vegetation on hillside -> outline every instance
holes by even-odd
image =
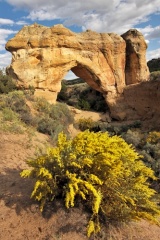
[[[160,81],[160,71],[153,71],[155,72],[151,72],[150,76],[150,80],[153,81]]]
[[[6,75],[4,71],[0,69],[0,94],[4,93],[5,94],[9,93],[9,92],[14,90],[17,89],[16,85],[11,78],[7,75]]]
[[[62,87],[60,92],[58,95],[58,100],[66,103],[79,109],[86,110],[90,110],[100,112],[106,112],[108,109],[106,102],[102,94],[102,93],[99,92],[93,89],[86,83],[81,79],[76,79],[74,80],[66,81],[62,81]]]
[[[35,98],[33,95],[33,89],[31,88],[25,91],[19,90],[15,90],[15,84],[9,90],[8,86],[11,86],[10,82],[11,80],[7,78],[8,83],[6,86],[8,93],[3,92],[0,96],[0,117],[1,129],[6,131],[19,132],[19,133],[23,131],[24,127],[29,125],[39,132],[50,135],[53,140],[57,138],[59,132],[63,131],[64,133],[69,134],[68,126],[74,123],[74,119],[72,114],[65,103],[49,104],[45,99],[39,98]],[[2,86],[1,90],[5,88],[1,85]]]
[[[149,68],[149,71],[152,72],[156,71],[160,71],[160,58],[156,58],[158,59],[153,59],[148,61],[147,64]]]

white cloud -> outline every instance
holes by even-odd
[[[85,2],[78,0],[47,0],[8,0],[6,1],[16,7],[27,8],[30,12],[28,16],[32,21],[40,20],[46,20],[61,19],[66,26],[76,25],[83,26],[83,29],[91,29],[95,30],[99,32],[112,32],[123,33],[134,26],[136,24],[143,22],[147,20],[149,15],[156,12],[160,11],[160,7],[159,0],[123,0],[90,0]]]
[[[15,31],[8,29],[4,29],[0,28],[0,46],[6,43],[6,41],[7,37],[11,34],[17,33],[17,31]]]
[[[21,20],[19,21],[18,21],[14,24],[19,25],[25,25],[29,24],[25,21]]]
[[[10,19],[8,19],[0,18],[0,25],[13,25],[14,23],[14,21]]]
[[[8,25],[12,26],[15,25],[27,25],[28,23],[26,21],[22,20],[20,20],[16,22],[10,19],[0,18],[0,25]]]
[[[14,31],[9,29],[1,29],[0,27],[0,52],[5,50],[6,39],[7,39],[10,34],[14,34],[18,31]],[[11,60],[11,54],[7,52],[3,54],[0,54],[0,69],[7,66]]]
[[[47,2],[44,0],[33,0],[35,1],[31,0],[7,0],[5,1],[12,5],[18,8],[25,8],[32,9],[45,6],[46,4],[49,5],[47,4],[51,4],[55,1],[49,0]]]
[[[147,61],[152,59],[155,58],[159,58],[160,56],[160,48],[154,50],[148,51],[147,52],[147,56],[146,54]]]
[[[155,27],[153,27],[149,25],[144,28],[140,28],[137,30],[141,31],[145,38],[148,40],[159,38],[160,38],[160,25]]]
[[[6,68],[6,66],[10,65],[11,61],[11,54],[8,52],[7,52],[3,54],[0,54],[0,69]]]
[[[3,43],[1,42],[5,43],[6,42],[6,38],[11,34],[14,34],[18,32],[13,30],[0,28],[0,43]]]

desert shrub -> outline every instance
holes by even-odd
[[[154,181],[154,186],[155,186],[157,191],[160,192],[160,183],[159,185],[160,179],[159,180],[160,176],[160,133],[155,131],[147,133],[148,132],[145,132],[143,133],[137,130],[138,131],[129,130],[126,134],[122,134],[123,138],[129,143],[132,143],[136,148],[138,152],[142,155],[143,155],[143,162],[148,166],[152,168],[153,171],[154,169],[155,174],[158,178],[157,181]]]
[[[142,124],[140,120],[137,120],[132,123],[127,126],[130,128],[141,128]]]
[[[55,122],[54,120],[49,118],[43,117],[42,119],[41,117],[38,123],[37,130],[42,133],[52,135],[54,131],[55,126]]]
[[[0,112],[0,131],[6,132],[19,133],[23,133],[24,131],[24,127],[22,122],[21,122],[18,114],[10,109],[11,108],[4,107],[6,108],[3,108]]]
[[[79,98],[78,101],[77,105],[75,106],[79,109],[86,110],[90,110],[91,107],[89,102],[82,98]]]
[[[153,144],[158,144],[156,143],[160,142],[160,132],[152,131],[154,132],[149,132],[148,136],[147,137],[146,142]]]
[[[49,116],[54,119],[62,123],[62,124],[66,124],[67,126],[72,123],[73,123],[74,120],[73,115],[66,104],[64,103],[56,103],[55,105],[51,105]]]
[[[23,91],[12,91],[14,92],[10,92],[8,95],[7,94],[3,100],[5,104],[6,107],[11,109],[13,111],[19,114],[20,119],[25,123],[27,124],[31,124],[33,119],[33,116],[31,115],[30,108],[27,106],[26,101],[25,95]]]
[[[35,87],[31,85],[30,84],[27,90],[26,89],[26,94],[30,95],[34,95],[35,91]]]
[[[108,131],[112,136],[115,135],[119,135],[123,137],[128,143],[130,143],[134,144],[134,139],[133,140],[132,142],[132,138],[136,138],[135,139],[135,143],[136,142],[138,141],[139,138],[139,141],[142,136],[139,135],[141,135],[139,129],[141,127],[141,123],[140,121],[136,121],[134,122],[129,124],[121,125],[113,126],[115,125],[108,124],[106,127],[106,131]],[[136,137],[133,135],[137,135]],[[137,136],[138,136],[138,138],[137,140]]]
[[[141,143],[143,136],[140,131],[133,130],[129,130],[124,134],[122,134],[123,137],[127,143],[132,144],[136,147],[138,147]]]
[[[160,178],[160,143],[156,144],[152,144],[147,142],[143,147],[141,151],[140,152],[144,157],[144,158],[143,162],[144,161],[146,165],[150,166],[154,171],[156,175],[156,176]],[[159,188],[158,192],[160,190]]]
[[[53,104],[49,104],[46,100],[42,101],[41,99],[37,99],[39,100],[35,103],[37,108],[37,110],[42,114],[39,117],[37,125],[37,130],[40,132],[48,134],[54,139],[56,139],[59,133],[62,131],[67,134],[69,133],[68,130],[69,125],[72,124],[73,124],[74,120],[73,115],[70,111],[66,104],[62,103]]]
[[[21,134],[25,132],[27,130],[23,127],[22,122],[15,121],[9,122],[10,121],[6,121],[4,122],[0,122],[0,130],[4,132],[12,133]]]
[[[35,98],[34,100],[35,87],[30,85],[29,85],[28,89],[24,89],[23,91],[27,100],[32,101],[34,102]]]
[[[90,130],[97,126],[96,122],[90,117],[88,118],[82,118],[78,119],[77,124],[78,122],[79,129],[82,131],[84,131],[88,129]]]
[[[4,121],[14,121],[18,120],[19,117],[20,116],[11,109],[9,108],[5,108],[2,110],[3,120]]]
[[[27,104],[26,93],[22,91],[13,91],[6,95],[0,95],[0,110],[7,112],[5,113],[6,117],[12,117],[13,113],[18,114],[19,119],[26,124],[34,127],[40,132],[48,134],[54,139],[56,139],[59,132],[63,131],[67,134],[68,134],[68,130],[69,124],[73,124],[74,120],[73,115],[68,108],[66,104],[62,103],[52,104],[48,103],[44,98],[37,98],[32,101],[32,104],[30,104],[33,108],[33,115],[30,108]]]
[[[151,73],[150,76],[150,80],[153,81],[159,81],[160,79],[160,71],[155,71]]]
[[[160,71],[160,58],[156,58],[158,59],[153,59],[147,62],[148,68],[149,66],[149,71],[151,72],[156,71]]]
[[[94,99],[96,100],[92,102],[91,107],[92,109],[98,112],[104,112],[109,111],[109,107],[108,107],[106,102],[103,96],[102,95],[100,99]]]
[[[66,85],[62,80],[61,85],[61,91],[58,93],[57,98],[58,101],[67,101],[69,97],[68,98],[67,90],[67,86]]]
[[[63,130],[63,126],[62,124],[60,128],[60,124],[56,121],[55,120],[50,118],[43,117],[41,118],[40,119],[38,123],[37,129],[39,132],[53,136],[57,131],[57,128],[60,129],[61,132]]]
[[[80,92],[79,97],[78,104],[79,108],[85,110],[89,110],[91,109],[98,112],[106,112],[108,109],[108,107],[104,98],[102,94],[102,93],[99,92],[95,90],[88,86],[84,90]]]
[[[87,131],[79,133],[73,140],[67,140],[66,134],[60,133],[59,135],[56,147],[48,149],[46,154],[41,155],[34,159],[28,160],[28,165],[32,168],[21,171],[21,177],[30,177],[36,180],[31,197],[40,202],[40,209],[42,212],[48,201],[52,201],[57,197],[63,198],[67,208],[74,207],[75,203],[82,201],[87,208],[91,210],[91,216],[88,223],[87,232],[88,237],[93,233],[99,232],[101,220],[107,219],[107,221],[128,221],[132,219],[138,219],[142,218],[157,222],[156,216],[160,214],[158,207],[150,198],[156,193],[147,182],[148,178],[155,179],[154,172],[149,168],[145,166],[137,152],[121,138],[117,136],[109,137],[108,133],[95,133]]]
[[[12,109],[12,110],[17,112],[21,110],[25,104],[25,97],[23,91],[14,91],[12,92],[8,93],[10,94],[5,95],[5,101],[6,105]]]
[[[51,104],[46,100],[43,98],[37,98],[37,100],[35,102],[35,107],[37,111],[44,114],[50,118],[57,120],[64,123],[68,125],[68,124],[73,123],[74,120],[73,115],[70,111],[66,104],[65,103],[61,103]]]
[[[76,127],[80,129],[82,131],[88,130],[93,132],[97,132],[101,131],[102,132],[106,132],[106,124],[102,122],[98,121],[94,121],[91,117],[87,118],[82,118],[78,119],[76,123]]]
[[[17,89],[16,85],[11,78],[7,75],[1,70],[0,71],[0,93],[4,94],[2,93],[5,93],[6,94]]]
[[[50,112],[51,105],[46,99],[42,98],[38,97],[40,98],[36,98],[34,106],[37,111],[40,112],[47,114],[51,113]]]

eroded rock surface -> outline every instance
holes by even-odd
[[[62,25],[56,25],[52,27],[47,27],[36,24],[23,27],[21,31],[16,34],[15,37],[8,41],[5,48],[12,53],[12,60],[11,64],[8,68],[8,73],[16,80],[18,84],[26,88],[30,86],[35,86],[37,95],[39,93],[47,98],[49,95],[49,100],[53,102],[56,101],[56,97],[61,88],[61,81],[69,70],[73,71],[75,75],[83,79],[93,88],[101,92],[105,98],[107,103],[110,107],[111,113],[115,118],[122,119],[127,117],[125,110],[126,106],[124,103],[124,90],[126,85],[135,84],[148,80],[149,73],[145,58],[146,50],[147,46],[141,33],[134,29],[130,30],[121,36],[114,33],[98,33],[88,30],[85,32],[79,33],[75,33],[66,28]],[[52,92],[54,92],[52,100]]]

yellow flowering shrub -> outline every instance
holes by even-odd
[[[87,129],[91,130],[92,128],[96,127],[97,123],[96,125],[96,121],[95,123],[91,117],[87,118],[80,118],[77,122],[80,130],[83,131],[87,130]]]
[[[156,143],[160,142],[160,132],[154,131],[151,132],[150,131],[147,137],[146,142],[153,144],[158,144]]]
[[[88,238],[93,233],[100,232],[100,216],[105,215],[108,221],[112,220],[121,221],[144,218],[156,222],[156,217],[160,212],[155,203],[150,200],[155,193],[155,191],[149,187],[148,178],[155,179],[153,171],[149,168],[145,166],[137,152],[121,138],[117,136],[110,137],[107,133],[83,131],[74,138],[68,141],[65,134],[61,133],[59,135],[56,147],[50,148],[46,154],[28,161],[28,165],[33,168],[21,172],[21,177],[32,177],[37,179],[32,193],[32,197],[40,202],[40,208],[42,212],[47,201],[52,201],[56,196],[60,196],[64,197],[65,205],[67,208],[74,207],[75,201],[79,198],[90,208],[92,214],[88,224],[87,231]]]

